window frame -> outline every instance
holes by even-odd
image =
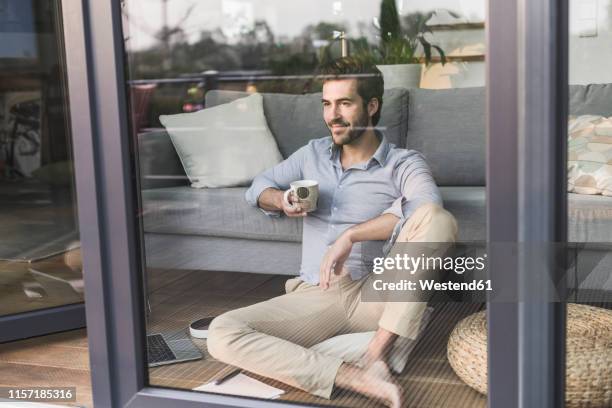
[[[18,313],[0,317],[0,343],[9,342],[22,339],[82,328],[86,326],[85,311],[85,305],[82,301],[81,303],[70,304]]]
[[[64,331],[79,329],[86,326],[85,309],[85,303],[81,302],[71,303],[19,312],[11,314],[0,316],[0,343],[10,342],[32,337],[41,336]],[[60,13],[61,5],[54,0],[51,5],[56,31],[56,44],[58,48],[58,62],[63,69],[65,64],[64,55],[66,50],[63,41],[63,23]],[[33,34],[37,36],[37,47],[41,48],[41,33],[35,26]],[[72,135],[68,135],[67,147],[71,160],[72,156]],[[35,20],[37,15],[42,12],[40,5],[31,9],[33,19]],[[66,105],[65,117],[67,123],[71,123],[70,106]],[[76,209],[76,191],[73,186],[71,197]],[[28,70],[31,64],[26,64],[23,68]],[[61,70],[61,81],[65,79]],[[75,211],[74,218],[78,217]]]
[[[490,0],[487,29],[487,137],[487,239],[489,243],[512,243],[521,245],[518,258],[508,252],[489,253],[489,273],[493,281],[504,281],[515,287],[519,293],[547,293],[552,297],[550,282],[562,282],[563,272],[554,256],[550,253],[543,270],[540,253],[531,253],[525,250],[530,243],[567,243],[567,138],[557,136],[567,134],[569,86],[568,81],[568,0],[516,1]],[[524,301],[515,303],[487,302],[487,313],[489,346],[488,359],[489,407],[563,407],[565,403],[565,374],[566,304],[559,302]],[[548,186],[542,189],[542,177]]]
[[[142,260],[136,213],[138,198],[128,117],[120,0],[64,1],[62,6],[75,157],[75,167],[86,294],[86,307],[94,405],[99,406],[154,407],[235,407],[292,406],[301,404],[215,395],[147,386],[143,283],[139,266]],[[554,133],[564,129],[567,109],[567,0],[517,1],[489,0],[487,20],[487,224],[489,242],[516,242],[534,240],[564,242],[566,221],[565,202],[565,144],[554,143]],[[510,304],[488,303],[489,339],[489,405],[495,408],[525,406],[560,407],[558,394],[563,396],[565,320],[563,304]],[[528,273],[532,259],[510,259],[507,254],[491,253],[490,257],[491,277],[509,275],[517,286],[531,283],[532,275]],[[539,153],[539,168],[550,178],[552,189],[542,193],[521,169],[533,156],[532,148]],[[544,119],[535,125],[533,112],[544,112]],[[552,352],[539,354],[537,359],[531,359],[542,347],[551,347]],[[535,332],[528,329],[544,322],[544,330]],[[546,228],[547,222],[558,222],[556,229]],[[548,81],[542,84],[541,77],[549,75]],[[543,136],[534,140],[536,132]]]

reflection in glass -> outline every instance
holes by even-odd
[[[57,1],[26,2],[10,0],[2,2],[0,9],[0,31],[3,39],[0,51],[0,222],[2,231],[0,237],[0,316],[83,301],[83,290],[71,147],[62,42],[62,29]]]
[[[294,307],[273,307],[279,295],[321,290],[293,280],[305,263],[319,264],[322,254],[305,247],[308,222],[263,212],[252,205],[259,199],[246,192],[258,174],[291,157],[311,141],[330,135],[321,99],[322,83],[313,76],[322,65],[346,55],[376,65],[384,77],[383,110],[378,128],[399,149],[415,149],[425,154],[447,210],[458,220],[460,241],[485,240],[484,2],[466,8],[463,1],[440,1],[436,8],[424,8],[411,1],[275,1],[226,0],[210,2],[124,0],[123,11],[131,122],[139,169],[144,258],[150,384],[158,386],[194,389],[233,371],[220,350],[224,345],[189,335],[190,322],[240,309],[241,313],[268,305],[267,317],[257,323],[257,329],[310,349],[322,335],[311,328],[333,313],[317,313],[302,322],[288,321],[282,334],[266,324]],[[486,406],[486,397],[459,380],[445,361],[447,339],[459,320],[484,308],[480,303],[454,303],[428,312],[424,324],[426,341],[403,341],[398,355],[405,357],[395,378],[400,382],[408,405]],[[321,398],[328,390],[316,392],[289,379],[273,378],[255,365],[242,373],[284,392],[281,400],[339,406],[369,404],[368,398],[340,388],[328,398]],[[333,228],[333,195],[319,174],[319,207],[307,216]],[[353,201],[367,204],[363,210],[350,212],[351,197],[345,196],[348,207],[338,210],[351,219],[382,214],[373,206],[381,195],[364,187]],[[365,345],[372,335],[365,326],[328,333],[332,343]],[[335,335],[362,331],[362,336],[338,339]],[[301,178],[291,174],[282,189]],[[391,176],[376,176],[381,187]],[[322,158],[315,155],[304,162],[315,163]],[[349,182],[337,188],[356,188]],[[470,88],[451,93],[448,88]]]

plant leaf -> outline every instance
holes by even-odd
[[[380,18],[379,16],[380,29],[383,34],[382,40],[383,42],[397,39],[401,37],[401,30],[398,12],[396,7],[395,0],[382,0],[380,4]]]
[[[447,60],[446,56],[444,52],[440,47],[436,45],[432,45],[432,47],[436,49],[440,56],[441,62],[442,65],[446,64]]]
[[[461,14],[448,9],[444,9],[448,14],[455,18],[460,18],[461,16]]]
[[[431,61],[431,44],[424,39],[425,38],[420,37],[419,39],[423,47],[424,52],[425,56],[425,60],[426,64],[429,64]]]

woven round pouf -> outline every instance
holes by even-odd
[[[566,407],[612,407],[612,310],[576,304],[568,304],[567,313],[566,398]],[[449,363],[457,375],[468,385],[483,394],[487,394],[487,330],[485,310],[467,317],[457,324],[449,338],[447,352]]]

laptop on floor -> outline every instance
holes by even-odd
[[[203,357],[200,351],[184,333],[157,333],[147,335],[147,355],[149,367],[201,359]]]

